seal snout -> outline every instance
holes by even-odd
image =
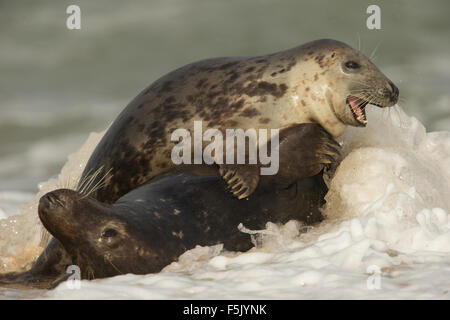
[[[390,102],[393,106],[398,100],[399,94],[399,90],[392,81],[388,80],[385,87],[378,89],[378,93],[380,97],[386,101]],[[385,106],[389,106],[388,104]],[[381,107],[385,107],[383,106],[381,105]]]
[[[397,103],[399,95],[399,90],[392,81],[389,80],[388,83],[390,87],[390,91],[389,93],[390,97],[390,101],[394,104]]]
[[[39,203],[39,208],[38,206],[39,211],[48,211],[48,210],[53,208],[58,205],[61,205],[60,200],[55,195],[51,193],[47,193],[47,194],[41,197]]]
[[[38,212],[41,219],[46,216],[50,214],[54,214],[63,210],[67,209],[71,197],[70,195],[73,191],[69,190],[62,189],[56,190],[48,193],[41,197],[38,208]]]
[[[41,219],[45,216],[46,216],[50,213],[55,211],[58,207],[60,208],[64,207],[64,203],[58,197],[55,193],[51,192],[50,192],[41,197],[40,202],[39,200],[38,212]]]

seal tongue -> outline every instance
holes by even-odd
[[[368,102],[364,100],[354,96],[350,96],[347,98],[347,102],[351,109],[354,116],[357,121],[364,125],[368,123],[367,122],[365,111],[365,108],[368,103]]]

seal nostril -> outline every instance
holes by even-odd
[[[396,101],[398,98],[399,94],[399,90],[394,84],[392,81],[387,82],[389,83],[391,90],[392,95],[391,99],[392,101]]]
[[[54,206],[54,202],[51,196],[52,195],[47,194],[42,197],[41,198],[39,202],[38,209],[39,216],[40,216],[42,220],[43,215],[44,216],[50,212]]]
[[[54,205],[58,203],[58,197],[53,194],[49,194],[48,196],[47,194],[47,199],[50,204]]]
[[[44,208],[45,207],[50,207],[54,202],[51,196],[47,194],[42,197],[41,198],[39,202],[40,206],[40,207]]]
[[[41,198],[40,203],[42,203],[42,206],[44,206],[48,208],[51,208],[59,205],[60,206],[64,206],[63,202],[60,199],[57,195],[51,193],[46,195],[45,195]]]

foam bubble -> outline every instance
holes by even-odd
[[[91,133],[86,141],[78,151],[68,156],[68,160],[62,169],[58,177],[39,184],[39,192],[25,205],[20,208],[20,213],[8,216],[0,220],[0,273],[28,269],[33,261],[37,258],[44,248],[45,243],[41,243],[41,238],[43,227],[38,217],[37,210],[40,197],[46,193],[59,188],[76,188],[80,176],[90,155],[105,132],[100,133]],[[10,193],[9,202],[12,199]]]

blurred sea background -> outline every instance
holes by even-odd
[[[400,89],[402,99],[400,104],[408,114],[416,117],[431,131],[450,130],[450,1],[371,1],[227,0],[145,0],[122,1],[117,0],[31,1],[0,0],[0,198],[14,199],[10,192],[18,192],[17,202],[25,201],[20,195],[36,192],[38,183],[58,174],[68,155],[78,149],[92,131],[103,131],[133,97],[157,78],[178,67],[197,60],[219,56],[236,56],[265,54],[290,48],[309,41],[322,38],[334,38],[357,48],[360,39],[361,50],[369,57],[377,47],[374,62]],[[75,3],[81,7],[81,30],[67,30],[66,25],[66,7]],[[366,26],[366,9],[372,3],[381,7],[381,30],[368,30]]]

